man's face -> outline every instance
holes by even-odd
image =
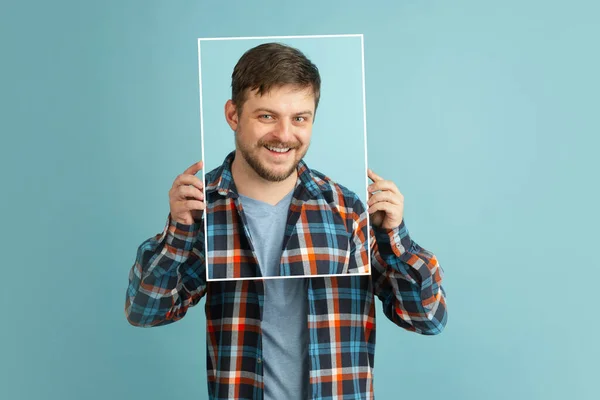
[[[261,177],[266,180],[276,182],[284,180],[294,173],[300,160],[305,156],[309,146],[315,110],[314,94],[311,87],[304,88],[288,85],[274,88],[260,96],[255,91],[247,93],[247,98],[242,107],[241,115],[238,115],[230,100],[226,106],[227,121],[235,132],[236,150],[241,154],[248,165]]]

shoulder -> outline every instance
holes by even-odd
[[[330,204],[333,203],[338,206],[346,208],[348,212],[356,212],[360,213],[364,210],[364,206],[358,195],[347,187],[335,181],[323,173],[314,169],[310,169],[314,180],[318,186],[322,195]]]
[[[207,183],[212,182],[216,179],[219,174],[219,170],[221,169],[220,165],[219,167],[217,167],[208,172],[205,172],[205,180]]]
[[[232,181],[232,177],[230,171],[226,169],[221,165],[205,173],[204,179],[205,183],[205,187],[207,191],[215,190],[222,182],[223,178],[225,180],[225,184],[227,187],[227,183]]]

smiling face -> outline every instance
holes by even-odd
[[[303,88],[292,85],[284,85],[272,88],[269,92],[259,95],[254,91],[248,92],[240,114],[231,100],[227,102],[225,109],[227,121],[235,132],[236,156],[241,155],[248,166],[259,176],[268,181],[277,182],[285,180],[294,173],[300,160],[304,157],[309,147],[315,110],[315,98],[311,86]]]

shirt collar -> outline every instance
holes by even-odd
[[[235,150],[227,155],[221,166],[211,172],[207,178],[206,193],[217,192],[222,196],[235,198],[238,196],[237,192],[231,171],[231,166],[235,156]],[[321,193],[321,188],[312,172],[303,159],[298,162],[297,173],[299,178],[296,183],[296,187],[302,185],[310,197],[316,197]],[[214,177],[211,178],[214,172]]]

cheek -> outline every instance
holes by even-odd
[[[245,132],[246,136],[252,140],[258,140],[270,132],[272,127],[268,125],[257,122],[252,122],[247,124],[245,128]]]
[[[303,129],[298,136],[298,138],[303,144],[307,145],[310,141],[312,133],[312,130],[309,128],[305,129]]]
[[[238,135],[240,135],[240,139],[244,141],[245,142],[252,142],[257,140],[260,136],[256,124],[250,123],[252,122],[248,122],[241,126],[240,125],[240,129],[238,131]]]

